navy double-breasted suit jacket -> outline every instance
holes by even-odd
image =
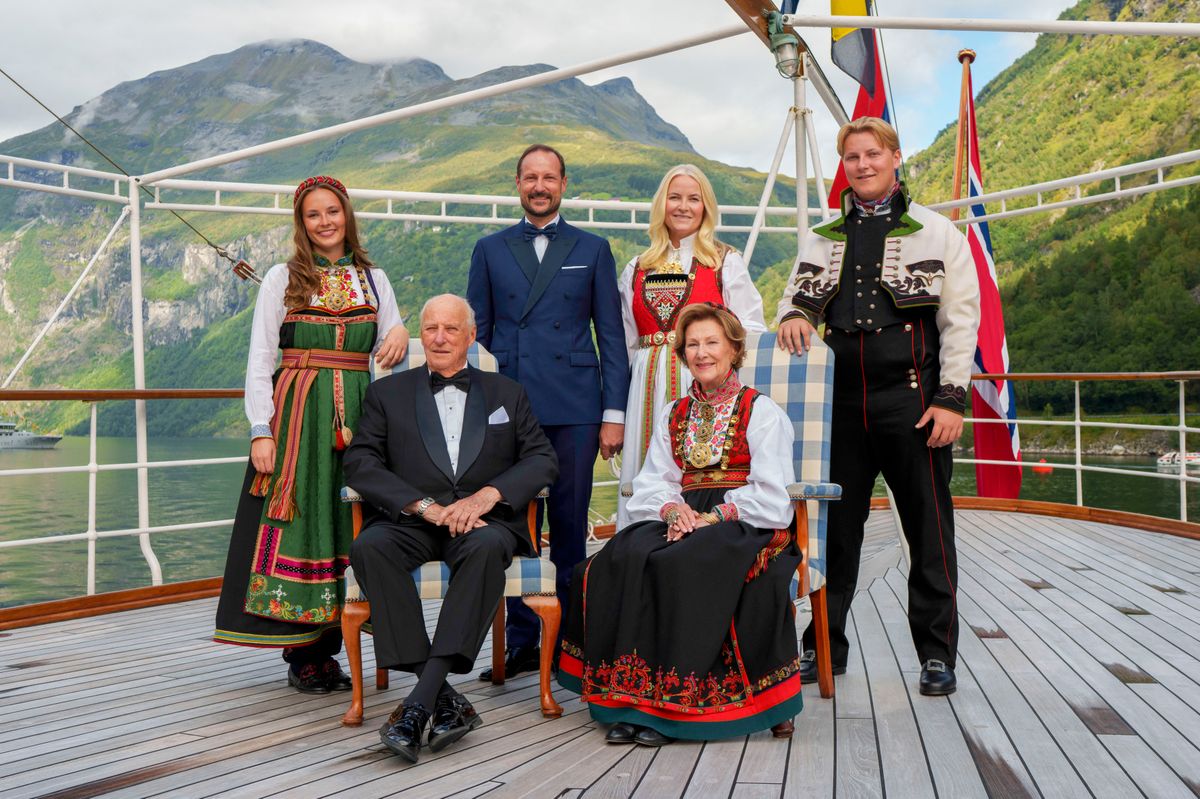
[[[532,242],[524,240],[521,223],[478,240],[471,259],[467,297],[477,316],[477,340],[497,358],[501,373],[523,384],[539,422],[544,425],[600,424],[604,409],[625,411],[629,382],[629,369],[613,255],[606,239],[569,225],[559,217],[557,238],[551,240],[540,264]]]

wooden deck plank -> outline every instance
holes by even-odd
[[[731,740],[706,742],[696,764],[684,794],[684,799],[710,799],[729,795],[733,787],[738,766],[745,748],[745,737]]]
[[[987,794],[961,729],[950,704],[942,701],[932,701],[920,695],[916,673],[904,673],[903,683],[911,704],[920,734],[921,743],[936,742],[935,753],[932,757],[925,751],[923,755],[931,774],[937,795],[957,799],[986,799]],[[893,601],[877,601],[876,606],[894,653],[912,651],[911,635],[907,622],[906,596],[897,595],[895,588],[885,578],[870,586],[872,596],[877,590],[888,589]],[[960,606],[965,596],[960,590],[959,596]],[[962,634],[969,634],[969,629]]]
[[[730,797],[733,799],[779,799],[782,785],[774,784],[752,783],[736,783]]]
[[[837,718],[836,723],[836,776],[837,796],[851,799],[884,797],[873,721],[865,718]]]
[[[858,603],[853,603],[846,622],[846,636],[850,643],[845,675],[836,676],[835,713],[838,719],[847,718],[872,719],[872,709],[866,672],[859,643],[854,609]]]
[[[692,741],[677,741],[669,746],[660,748],[657,755],[644,774],[633,795],[637,799],[677,799],[682,796],[703,749],[703,743]]]
[[[1098,737],[1117,761],[1123,764],[1143,795],[1152,799],[1194,799],[1200,792],[1200,786],[1185,784],[1165,762],[1139,737],[1120,735],[1114,736],[1102,735]]]
[[[561,796],[565,791],[576,790],[580,796],[585,787],[590,785],[627,754],[627,747],[607,744],[597,729],[589,727],[587,733],[576,738],[567,745],[530,761],[495,779],[505,784],[488,795],[488,799],[540,799],[547,796]]]
[[[631,747],[626,746],[627,754],[613,767],[584,791],[582,795],[585,799],[627,799],[633,794],[642,778],[659,751],[650,747],[635,745]]]
[[[786,769],[788,746],[787,740],[774,738],[770,730],[764,730],[748,736],[740,767],[736,779],[736,783],[782,783]],[[796,719],[802,723],[803,712]]]
[[[883,785],[886,794],[898,796],[933,796],[934,789],[921,737],[905,685],[907,679],[898,666],[902,660],[913,661],[911,644],[905,647],[903,655],[893,651],[877,608],[878,604],[894,603],[896,599],[883,581],[875,580],[866,592],[858,596],[855,603],[857,628],[870,687]]]
[[[957,691],[949,697],[949,703],[961,731],[962,740],[979,777],[989,796],[1018,797],[1031,797],[1039,795],[1033,779],[988,697],[980,686],[967,659],[962,657],[960,652],[960,660],[956,667]],[[906,596],[907,580],[897,569],[887,574],[885,578],[896,596]],[[964,593],[961,551],[959,593]],[[962,615],[960,605],[960,619],[970,625],[978,621]],[[962,640],[973,632],[962,630],[960,621],[960,651]]]
[[[1187,741],[1091,653],[1082,647],[1065,631],[1041,614],[1049,600],[1037,596],[1038,592],[1021,583],[1004,584],[984,567],[978,567],[971,571],[980,584],[995,594],[999,602],[1016,601],[1020,593],[1036,608],[1017,612],[1024,625],[1015,625],[1007,632],[1017,645],[1024,647],[1031,637],[1039,638],[1059,654],[1087,684],[1104,698],[1106,702],[1174,768],[1185,781],[1191,780],[1200,785],[1200,751]],[[1060,622],[1069,628],[1081,626],[1068,620]],[[1112,656],[1107,652],[1101,656]]]
[[[835,795],[835,746],[834,701],[821,699],[814,685],[809,684],[804,687],[804,709],[797,721],[797,727],[789,748],[783,795],[785,799],[826,799]]]

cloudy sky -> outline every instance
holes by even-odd
[[[208,0],[191,3],[166,3],[156,0],[97,3],[86,0],[47,0],[22,5],[20,24],[10,27],[0,65],[61,114],[116,84],[265,39],[314,38],[357,60],[371,62],[420,57],[436,62],[453,78],[467,77],[498,66],[539,62],[567,66],[737,24],[735,15],[722,0],[650,4],[642,0],[562,0],[552,3],[510,0],[504,2],[447,4],[386,0]],[[701,154],[730,164],[767,169],[792,95],[790,84],[776,75],[770,54],[755,36],[748,34],[583,77],[589,83],[626,75],[664,118],[681,128]],[[1035,43],[1034,34],[884,31],[883,38],[891,78],[894,113],[906,152],[915,154],[956,117],[959,85],[958,49],[970,46],[978,52],[973,78],[977,89]],[[954,0],[877,0],[880,15],[1054,20],[1074,0],[1009,0],[1003,4]],[[0,77],[0,141],[48,122],[44,111]],[[858,86],[829,62],[829,30],[812,28],[801,32],[850,111]],[[831,138],[836,125],[810,88],[826,177],[836,162]],[[830,5],[823,0],[800,0],[800,13],[827,14]]]

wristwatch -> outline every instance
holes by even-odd
[[[431,497],[426,497],[421,499],[418,503],[415,511],[417,516],[424,518],[425,514],[430,507],[435,504],[435,500]]]

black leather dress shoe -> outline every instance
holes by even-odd
[[[674,739],[648,727],[643,727],[637,731],[634,737],[634,741],[638,744],[645,746],[658,747],[671,743]]]
[[[956,689],[956,678],[953,669],[941,660],[930,659],[923,664],[919,685],[919,690],[922,695],[931,696],[944,696],[954,693]]]
[[[631,724],[625,723],[616,723],[608,732],[605,737],[606,742],[614,744],[630,744],[634,743],[638,728]]]
[[[331,691],[348,691],[352,689],[352,682],[351,677],[342,670],[338,662],[335,659],[331,658],[321,664],[321,674],[327,685]]]
[[[817,682],[818,676],[818,671],[815,650],[805,650],[801,655],[799,672],[802,683],[813,683]],[[837,676],[846,673],[846,666],[834,664],[832,668],[832,675]]]
[[[448,694],[437,699],[432,717],[428,741],[429,749],[433,752],[438,752],[462,738],[469,732],[482,725],[482,720],[468,700],[457,694]]]
[[[514,677],[521,673],[533,671],[537,672],[540,668],[540,647],[517,647],[508,651],[505,660],[504,675],[505,679]],[[493,675],[493,670],[489,668],[480,673],[479,680],[485,682],[491,682]]]
[[[389,717],[380,730],[381,741],[387,748],[412,763],[418,762],[422,734],[429,723],[430,713],[420,704],[400,705]]]
[[[316,664],[307,663],[298,667],[294,666],[290,667],[288,673],[288,685],[303,693],[312,694],[325,694],[330,693],[330,688],[320,669]]]

